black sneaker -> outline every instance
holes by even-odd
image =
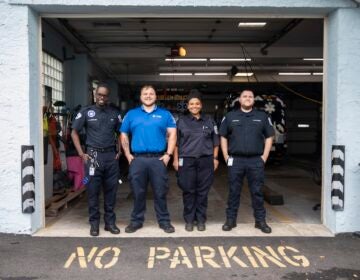
[[[125,228],[125,232],[128,233],[133,233],[137,231],[138,229],[142,228],[142,224],[137,224],[131,223]]]
[[[256,228],[260,229],[263,233],[267,233],[268,234],[272,232],[271,226],[270,228],[265,221],[257,221],[259,222],[255,222],[255,228]]]
[[[91,225],[90,230],[90,235],[93,236],[99,236],[99,225]]]
[[[104,230],[107,231],[108,231],[113,234],[118,234],[120,233],[120,229],[114,224],[110,225],[105,225]]]
[[[193,223],[186,223],[185,226],[185,230],[190,232],[193,231]]]
[[[222,230],[225,231],[230,231],[233,229],[231,228],[235,228],[237,225],[235,221],[236,220],[229,219],[228,218],[222,227]]]
[[[173,233],[175,232],[175,228],[169,223],[170,224],[159,225],[160,228],[164,230],[165,233]]]
[[[198,222],[197,226],[197,230],[200,231],[205,231],[206,230],[206,226],[205,223]]]

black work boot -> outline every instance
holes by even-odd
[[[272,232],[272,230],[270,226],[269,227],[265,221],[256,221],[255,224],[255,228],[256,228],[260,229],[263,233],[267,233],[268,234]]]
[[[93,236],[98,236],[99,234],[99,225],[97,225],[91,224],[90,231],[90,235]]]
[[[237,226],[236,221],[232,219],[226,219],[226,221],[222,227],[222,230],[225,231],[230,231]]]
[[[167,224],[163,224],[158,226],[162,229],[164,229],[162,230],[166,233],[173,233],[175,232],[175,228],[169,223]]]
[[[197,230],[200,231],[205,231],[206,230],[206,226],[205,223],[201,222],[198,222],[197,226]]]
[[[112,225],[105,225],[104,230],[107,231],[108,231],[113,234],[118,234],[120,233],[120,229],[114,224],[110,224]]]
[[[128,233],[133,233],[137,231],[138,229],[142,228],[142,224],[137,224],[131,223],[125,228],[125,232]]]
[[[186,223],[185,226],[185,230],[189,232],[193,231],[193,223]]]

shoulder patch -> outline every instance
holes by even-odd
[[[80,119],[82,116],[83,115],[79,112],[76,116],[75,119]]]

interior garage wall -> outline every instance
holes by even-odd
[[[325,59],[324,63],[326,78],[324,82],[325,91],[325,104],[324,108],[325,112],[323,133],[325,134],[323,146],[324,162],[324,178],[323,207],[325,223],[330,226],[336,232],[344,232],[360,230],[360,221],[359,217],[360,209],[360,191],[359,187],[360,181],[360,169],[359,165],[360,159],[360,128],[359,124],[360,114],[359,105],[360,107],[360,81],[359,77],[360,69],[360,54],[359,50],[360,42],[360,9],[339,9],[329,15],[325,22]],[[334,212],[331,208],[331,164],[331,145],[345,145],[345,192],[344,211]]]
[[[316,159],[321,153],[321,105],[299,98],[295,98],[286,101],[287,135],[287,143],[288,147],[287,152],[288,155],[301,155]],[[309,125],[309,127],[299,127],[299,124]]]
[[[76,53],[73,47],[55,28],[51,26],[44,19],[42,22],[42,44],[43,50],[54,56],[58,59],[63,62],[64,68],[64,79],[65,99],[68,107],[71,109],[80,104],[83,106],[88,105],[90,101],[90,92],[89,83],[90,85],[89,77],[93,77],[97,79],[106,79],[106,75],[97,67],[93,63],[87,54]]]

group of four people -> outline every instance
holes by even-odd
[[[271,229],[267,224],[262,189],[264,178],[264,165],[271,149],[274,132],[271,122],[265,113],[254,109],[254,93],[249,90],[241,91],[239,99],[240,109],[229,113],[223,118],[219,131],[213,120],[202,113],[202,99],[199,93],[190,93],[187,99],[188,115],[181,116],[176,123],[170,112],[156,105],[156,92],[154,87],[150,85],[143,86],[140,91],[141,106],[129,111],[121,121],[120,111],[107,105],[107,100],[111,89],[105,84],[100,84],[96,90],[96,103],[83,109],[75,118],[72,128],[72,138],[79,155],[84,161],[87,175],[90,179],[87,186],[90,229],[90,235],[95,236],[99,235],[100,214],[99,207],[99,194],[102,187],[104,194],[104,210],[105,230],[115,234],[121,233],[116,224],[116,217],[114,211],[118,181],[118,161],[121,146],[129,164],[129,179],[134,197],[134,204],[129,225],[124,230],[128,233],[133,233],[143,226],[146,207],[146,194],[149,181],[153,189],[156,217],[160,228],[169,233],[176,231],[171,223],[166,198],[169,189],[167,167],[172,155],[174,168],[178,175],[178,184],[183,193],[185,230],[192,231],[195,225],[200,232],[206,229],[208,194],[214,179],[214,172],[219,165],[218,154],[220,145],[228,168],[229,192],[226,213],[226,220],[221,229],[228,231],[236,226],[237,214],[240,202],[240,196],[243,180],[246,175],[248,181],[255,218],[255,227],[266,233],[270,233]],[[84,127],[86,131],[86,151],[83,150],[77,133]],[[120,132],[118,139],[119,152],[116,151],[114,132]]]

